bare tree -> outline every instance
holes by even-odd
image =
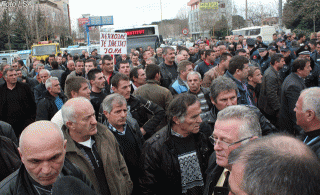
[[[278,6],[276,1],[265,3],[264,3],[260,1],[257,3],[258,2],[252,3],[248,3],[248,19],[252,24],[254,26],[258,26],[262,25],[262,21],[267,18],[278,16],[278,10],[277,6]]]

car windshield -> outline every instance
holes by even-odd
[[[47,55],[56,54],[56,45],[42,45],[40,46],[35,46],[32,48],[32,52],[33,56],[38,56]]]

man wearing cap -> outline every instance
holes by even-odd
[[[256,61],[257,63],[259,56],[259,52],[258,52],[256,47],[255,46],[255,41],[253,39],[249,38],[248,37],[247,42],[248,48],[250,52],[250,59]]]
[[[269,55],[270,58],[275,54],[277,53],[277,48],[274,46],[270,46],[267,48]]]
[[[282,47],[285,46],[285,40],[281,38],[278,38],[276,43],[277,47],[277,51],[279,52]]]
[[[309,75],[305,78],[305,83],[307,88],[310,87],[319,86],[320,84],[320,68],[319,64],[314,62],[314,60],[310,57],[311,53],[308,51],[303,51],[299,53],[299,58],[301,58],[305,59],[310,60],[310,65],[312,69],[312,70]]]
[[[262,75],[269,66],[270,66],[270,62],[271,58],[270,59],[269,54],[266,48],[259,48],[258,51],[260,56],[260,60],[258,61],[261,69],[261,70]]]
[[[288,47],[281,47],[280,52],[283,56],[285,60],[285,64],[282,69],[281,69],[279,73],[282,80],[283,81],[291,72],[291,65],[293,60],[291,56],[290,57],[291,51]]]

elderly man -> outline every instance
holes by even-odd
[[[91,187],[90,181],[86,177],[84,174],[69,161],[65,158],[67,142],[59,128],[51,122],[47,121],[39,121],[29,125],[22,133],[20,138],[19,149],[18,147],[22,163],[23,163],[19,169],[13,173],[0,183],[0,194],[5,195],[36,194],[52,194],[52,187],[58,178],[66,176],[73,176],[81,180],[89,186]]]
[[[229,194],[240,195],[259,195],[282,194],[290,195],[295,194],[318,194],[320,191],[320,176],[320,165],[319,161],[312,151],[300,141],[289,136],[277,135],[272,135],[257,140],[235,150],[229,155],[229,162],[232,166],[232,170],[229,179],[229,183],[231,191]]]
[[[237,93],[238,89],[236,85],[230,78],[224,77],[219,77],[213,81],[210,87],[210,89],[211,101],[214,106],[213,107],[210,111],[206,112],[202,117],[203,121],[208,123],[210,127],[210,131],[206,133],[210,136],[214,130],[214,126],[217,119],[217,114],[228,106],[237,105]],[[272,132],[277,132],[277,130],[266,118],[259,110],[259,109],[254,106],[250,106],[246,105],[255,112],[259,119],[261,128],[264,135],[268,134]]]
[[[45,85],[47,79],[51,77],[51,72],[46,69],[44,69],[40,71],[39,74],[41,81],[41,83],[40,83],[34,87],[34,92],[35,102],[37,103],[43,98],[44,98],[45,95],[47,91]]]
[[[209,96],[210,91],[208,89],[204,88],[201,87],[202,82],[200,73],[193,71],[187,75],[187,83],[189,88],[188,93],[192,94],[197,96],[201,105],[201,109],[202,111],[201,115],[206,112],[210,110],[212,107],[213,106],[210,99],[210,94]]]
[[[123,195],[130,194],[132,190],[132,182],[131,182],[127,167],[119,149],[118,143],[110,131],[108,131],[106,127],[96,121],[95,114],[93,107],[88,99],[81,97],[70,99],[62,108],[62,115],[65,124],[62,129],[67,141],[66,157],[73,163],[77,165],[87,176],[93,184],[95,190],[100,194]]]
[[[296,113],[297,125],[299,125],[304,131],[307,136],[304,141],[304,143],[310,147],[316,154],[319,159],[320,159],[320,107],[320,87],[312,87],[314,88],[309,88],[302,91],[297,102],[294,110]]]
[[[122,95],[118,94],[113,94],[108,96],[104,99],[102,104],[105,115],[107,119],[104,123],[113,134],[117,140],[119,144],[120,150],[126,162],[133,185],[134,186],[132,194],[141,194],[138,189],[139,189],[139,177],[141,173],[140,164],[139,160],[141,155],[141,152],[144,141],[143,136],[140,130],[138,123],[133,119],[127,116],[127,104],[126,100]]]
[[[231,106],[219,112],[215,125],[215,129],[213,133],[210,137],[210,140],[214,146],[215,153],[212,154],[209,161],[209,166],[207,171],[207,181],[204,195],[211,195],[213,191],[215,194],[227,194],[226,191],[228,191],[228,177],[231,166],[228,162],[228,156],[231,152],[242,144],[257,138],[261,135],[261,130],[258,118],[254,111],[247,107],[243,105],[234,105],[236,106]]]
[[[178,64],[178,68],[177,70],[179,73],[179,75],[177,79],[169,88],[169,89],[173,95],[174,95],[187,92],[189,88],[188,89],[187,81],[187,77],[188,73],[193,71],[193,69],[192,62],[191,62],[187,60],[183,60]]]
[[[36,121],[43,120],[51,120],[55,113],[59,111],[66,100],[65,96],[61,93],[61,90],[59,81],[57,77],[50,77],[46,82],[46,87],[47,91],[45,97],[39,101],[38,105],[37,106],[37,110]]]
[[[294,108],[297,101],[299,97],[301,91],[306,88],[305,84],[303,79],[309,75],[311,70],[310,61],[306,59],[301,59],[297,58],[292,64],[292,72],[284,81],[281,88],[281,98],[279,118],[278,122],[279,122],[280,131],[284,131],[296,136],[303,136],[302,129],[296,125],[296,117],[294,112]]]
[[[208,158],[212,151],[212,149],[207,140],[200,127],[201,120],[200,115],[201,111],[199,102],[194,95],[186,94],[180,94],[172,100],[167,110],[169,123],[166,127],[159,131],[152,137],[146,141],[143,148],[141,161],[143,168],[142,176],[140,179],[140,185],[142,188],[142,194],[202,194],[205,182],[205,170],[207,167]]]
[[[65,80],[66,81],[68,75],[73,71],[74,71],[75,67],[74,62],[75,61],[71,60],[67,62],[67,68],[63,74],[62,72],[61,79],[61,86],[64,91],[65,84]]]
[[[65,94],[67,97],[69,99],[77,97],[84,97],[90,100],[90,94],[91,92],[89,88],[88,82],[85,78],[81,77],[73,76],[66,81],[65,90]],[[57,125],[61,129],[63,125],[63,120],[62,116],[61,109],[52,117],[51,121]]]

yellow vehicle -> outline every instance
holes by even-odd
[[[59,43],[51,43],[51,41],[40,41],[42,42],[38,42],[38,44],[36,44],[32,45],[31,52],[32,57],[36,57],[38,61],[39,60],[45,60],[49,55],[54,54],[56,57],[58,53],[61,53],[60,48],[60,47]]]

